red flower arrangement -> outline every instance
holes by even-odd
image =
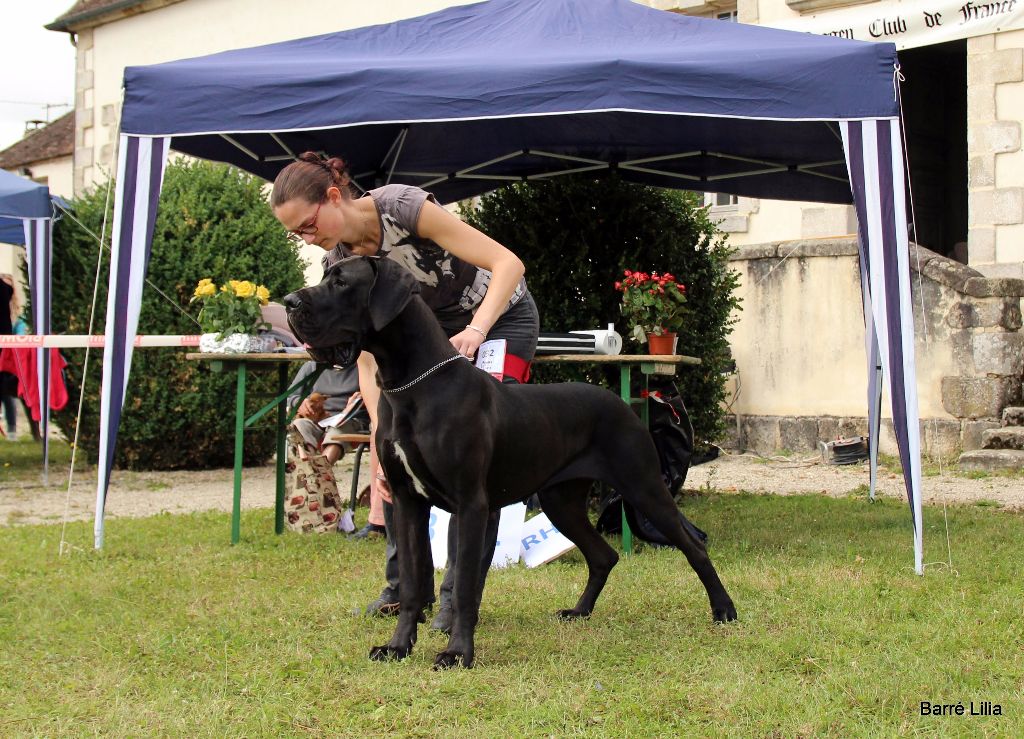
[[[620,309],[629,327],[629,333],[636,342],[645,343],[649,334],[657,336],[676,332],[682,325],[685,317],[686,285],[677,282],[672,273],[644,272],[625,270],[623,280],[615,283],[615,289],[623,294]]]

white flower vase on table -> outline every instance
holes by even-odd
[[[190,303],[200,302],[202,306],[197,320],[204,333],[200,335],[199,352],[229,354],[258,353],[272,352],[278,345],[278,341],[273,337],[259,332],[271,327],[263,318],[262,308],[268,304],[269,292],[265,286],[248,281],[230,280],[219,287],[209,277],[199,281]]]
[[[235,354],[248,353],[261,353],[272,352],[276,347],[278,341],[268,336],[239,333],[227,334],[222,339],[218,333],[205,333],[200,336],[199,346],[200,352],[209,353]]]

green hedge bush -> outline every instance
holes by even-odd
[[[681,368],[677,381],[689,408],[698,441],[702,446],[719,439],[724,431],[725,372],[732,362],[727,339],[736,320],[738,273],[728,267],[729,248],[724,234],[710,221],[696,194],[628,183],[614,174],[603,177],[580,175],[555,178],[545,182],[513,184],[483,197],[475,207],[463,208],[462,217],[517,253],[527,266],[527,281],[540,309],[541,331],[554,332],[605,327],[611,321],[624,337],[626,352],[647,353],[629,338],[619,308],[622,295],[613,288],[625,270],[671,272],[687,286],[687,322],[679,332],[679,352],[702,358],[700,368]],[[616,372],[535,365],[535,374],[541,381],[584,380],[619,387]]]
[[[272,214],[263,191],[263,181],[229,167],[205,162],[177,162],[167,167],[157,218],[139,325],[139,334],[199,334],[194,318],[199,307],[188,303],[199,280],[207,276],[219,284],[229,279],[246,279],[268,286],[272,301],[303,285],[304,263]],[[184,349],[137,349],[134,353],[114,463],[118,468],[159,470],[212,468],[232,465],[234,448],[235,373],[213,373],[208,363],[184,360]],[[101,232],[107,188],[103,185],[73,201],[75,221],[65,216],[55,227],[53,269],[53,332],[84,335],[88,330],[98,247],[94,235]],[[78,445],[92,464],[98,459],[102,350],[91,351]],[[66,375],[70,398],[67,407],[54,418],[69,440],[74,437],[85,349],[63,351],[69,364]],[[263,463],[274,452],[275,438],[269,413],[265,421],[246,433],[245,464]],[[249,412],[261,406],[276,387],[276,373],[250,375],[248,384]],[[107,294],[109,251],[105,250],[100,271],[94,334],[103,333]],[[108,234],[114,208],[108,204]]]

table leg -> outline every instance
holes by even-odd
[[[286,400],[281,400],[277,408],[277,455],[276,478],[275,513],[275,534],[282,534],[284,530],[284,509],[286,450],[285,438],[286,430]],[[287,390],[287,371],[284,364],[278,364],[278,392],[279,396]]]
[[[234,473],[234,492],[232,514],[232,525],[231,540],[232,546],[240,541],[240,515],[242,476],[243,446],[244,422],[244,407],[246,380],[246,363],[238,363],[237,368],[236,411],[235,440]]]
[[[620,365],[620,395],[624,402],[631,406],[632,402],[631,389],[631,366],[627,364]],[[622,504],[622,544],[624,553],[631,554],[633,550],[632,534],[627,519],[625,511],[625,502],[623,499]]]

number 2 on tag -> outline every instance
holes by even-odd
[[[503,339],[487,340],[479,346],[476,355],[475,366],[489,373],[499,381],[503,380],[507,340]]]

